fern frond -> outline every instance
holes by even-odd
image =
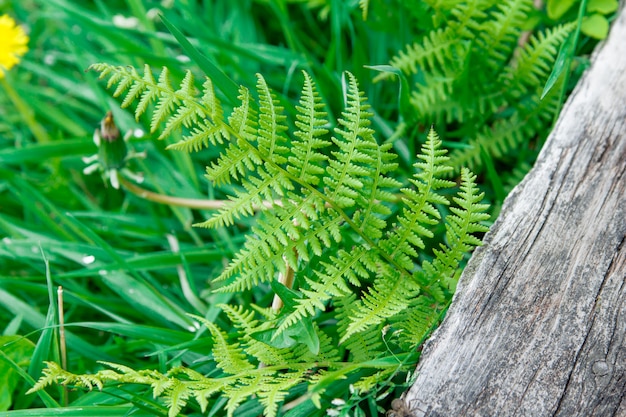
[[[229,138],[229,133],[223,122],[224,118],[222,106],[215,93],[212,81],[207,78],[203,85],[203,96],[199,99],[195,99],[195,89],[193,85],[193,75],[188,71],[177,93],[186,97],[174,116],[169,121],[160,137],[166,137],[174,131],[184,127],[190,129],[190,134],[186,135],[182,141],[168,146],[167,149],[180,150],[188,152],[197,151],[209,145],[221,144],[224,140]],[[202,105],[202,110],[198,109],[196,101]],[[193,96],[193,100],[188,98]]]
[[[284,109],[278,102],[274,93],[269,88],[264,78],[259,74],[257,74],[257,90],[259,94],[259,119],[257,139],[258,141],[258,149],[264,160],[280,165],[286,162],[285,154],[290,150],[283,145],[288,141],[284,134],[289,128],[285,125],[286,117],[283,113]]]
[[[278,332],[282,332],[302,318],[312,316],[316,313],[316,309],[324,310],[326,304],[331,298],[344,296],[351,292],[346,281],[356,286],[360,285],[360,280],[369,277],[371,271],[375,270],[378,258],[375,252],[369,250],[364,246],[359,246],[348,252],[342,249],[337,252],[337,256],[331,256],[330,262],[322,262],[320,270],[314,271],[318,279],[305,278],[309,288],[300,288],[304,297],[296,300],[297,304],[293,311],[285,318],[278,328]]]
[[[368,153],[372,159],[372,170],[369,176],[362,180],[363,185],[359,191],[359,195],[356,200],[356,204],[359,209],[353,214],[352,219],[354,226],[361,236],[367,236],[373,240],[377,240],[383,235],[383,231],[387,225],[386,218],[391,212],[390,208],[383,203],[392,203],[396,202],[396,196],[392,192],[398,189],[401,184],[396,180],[386,175],[387,173],[396,169],[398,165],[393,161],[396,156],[388,151],[393,147],[391,143],[369,149],[363,148],[362,151]]]
[[[369,7],[369,0],[359,0],[359,7],[361,8],[362,12],[362,16],[363,20],[367,20],[368,13]]]
[[[363,187],[363,178],[369,175],[368,165],[374,162],[370,152],[371,148],[377,146],[373,136],[373,130],[368,127],[371,123],[369,119],[373,114],[368,111],[370,106],[366,102],[364,93],[360,91],[355,77],[351,73],[346,73],[348,83],[346,94],[347,99],[346,108],[342,113],[342,117],[338,120],[339,126],[333,130],[337,134],[331,139],[339,149],[332,152],[333,158],[328,161],[327,174],[324,178],[324,183],[328,189],[327,193],[329,201],[339,208],[353,207],[359,194],[357,190]]]
[[[327,113],[323,111],[324,105],[312,79],[307,73],[303,71],[305,79],[299,106],[295,106],[297,111],[295,124],[298,130],[294,132],[295,139],[291,141],[292,145],[291,151],[293,155],[288,158],[289,162],[287,169],[289,173],[309,184],[317,186],[321,180],[324,170],[322,164],[327,160],[327,156],[318,150],[331,146],[330,142],[324,138],[329,132],[324,126],[328,126]]]
[[[256,140],[257,113],[253,106],[253,102],[248,89],[241,87],[239,98],[241,105],[235,108],[229,118],[229,123],[235,134],[235,139],[230,142],[225,152],[222,152],[218,160],[207,167],[207,178],[211,181],[218,185],[231,183],[232,179],[236,180],[240,177],[245,177],[249,172],[254,173],[263,162],[253,145]]]
[[[442,244],[440,250],[434,249],[435,258],[433,262],[425,261],[422,265],[424,276],[418,278],[418,282],[439,283],[443,287],[452,287],[456,285],[457,272],[461,261],[466,253],[475,247],[481,245],[481,241],[473,233],[484,233],[488,231],[488,227],[480,223],[488,220],[490,216],[486,212],[488,205],[479,203],[485,195],[479,192],[475,182],[476,176],[464,167],[461,171],[461,190],[454,200],[460,206],[451,208],[452,214],[446,217],[446,245]]]
[[[435,251],[436,259],[448,268],[452,269],[456,269],[464,255],[475,247],[481,245],[481,239],[477,238],[473,233],[487,233],[488,227],[480,223],[489,219],[490,215],[486,213],[489,205],[480,203],[484,197],[484,193],[479,193],[476,183],[476,176],[471,173],[466,167],[461,172],[461,185],[459,195],[452,198],[459,207],[451,207],[452,214],[446,216],[446,235],[447,245],[441,252]]]
[[[467,0],[457,4],[455,8],[451,10],[451,14],[454,18],[450,19],[450,25],[461,39],[474,40],[476,36],[482,30],[482,24],[488,16],[488,10],[498,2],[492,0]]]
[[[53,362],[46,361],[45,363],[47,367],[42,370],[43,374],[38,381],[34,384],[32,388],[27,391],[27,394],[33,393],[55,383],[60,382],[65,385],[69,385],[71,384],[86,388],[90,390],[95,386],[100,390],[102,390],[104,385],[104,379],[97,374],[95,375],[75,375],[61,368],[61,366]]]
[[[304,370],[300,370],[276,375],[272,380],[262,386],[255,394],[258,395],[260,403],[264,406],[264,416],[269,417],[274,417],[277,413],[278,407],[283,401],[289,392],[290,389],[302,382],[306,371]]]
[[[356,305],[351,317],[351,321],[341,339],[340,342],[344,342],[354,334],[365,330],[372,326],[376,326],[385,320],[401,312],[410,305],[410,300],[416,296],[419,291],[419,286],[398,272],[384,275],[378,278]]]
[[[187,384],[177,379],[170,379],[167,388],[167,394],[165,397],[165,404],[168,408],[168,417],[174,417],[178,416],[183,407],[186,405],[191,393]]]
[[[413,349],[420,345],[427,336],[434,328],[441,316],[442,308],[430,297],[425,295],[421,295],[410,302],[410,307],[405,310],[405,314],[401,314],[393,318],[392,323],[393,327],[397,329],[397,334],[399,342],[407,350]]]
[[[265,321],[263,324],[259,325],[258,321],[253,319],[254,311],[245,311],[243,306],[234,307],[227,305],[219,305],[233,323],[240,333],[247,354],[257,359],[261,363],[265,365],[283,365],[297,361],[295,349],[289,348],[278,348],[259,341],[251,337],[254,332],[271,329],[271,321]]]
[[[398,224],[389,235],[380,245],[387,250],[390,258],[407,270],[412,270],[419,251],[425,247],[423,237],[430,238],[434,234],[427,228],[438,223],[442,217],[435,206],[439,204],[445,205],[450,204],[446,198],[436,192],[441,189],[452,187],[454,183],[443,178],[453,169],[446,164],[449,159],[446,155],[447,151],[441,148],[441,142],[432,128],[428,135],[426,143],[422,146],[422,152],[418,157],[421,161],[414,165],[418,171],[410,181],[417,189],[402,188],[404,207],[401,214],[398,218]]]
[[[133,68],[119,67],[100,63],[91,65],[90,68],[100,72],[99,78],[109,77],[108,88],[118,84],[113,96],[118,96],[128,89],[122,104],[122,108],[128,106],[140,96],[139,102],[135,110],[136,120],[145,113],[152,102],[157,101],[151,119],[150,131],[155,132],[160,124],[166,124],[160,136],[162,138],[183,127],[195,127],[191,135],[183,136],[183,142],[173,146],[178,149],[197,150],[206,145],[219,143],[228,138],[228,133],[224,123],[221,105],[214,92],[211,81],[205,82],[203,86],[203,95],[200,99],[196,97],[197,92],[194,86],[194,77],[188,70],[177,91],[172,87],[168,70],[165,66],[156,82],[153,76],[150,67],[146,64],[143,77]]]
[[[481,44],[481,50],[486,53],[485,59],[486,67],[491,68],[497,73],[509,60],[521,33],[528,14],[532,8],[532,0],[507,0],[497,4],[496,9],[490,13],[490,18],[482,25],[479,40]]]
[[[391,65],[407,74],[420,72],[427,73],[437,77],[448,76],[449,73],[454,72],[465,59],[465,56],[469,50],[470,42],[460,40],[451,26],[445,29],[433,30],[419,41],[407,46],[406,51],[402,51],[391,60]]]
[[[571,23],[548,29],[544,32],[540,32],[532,36],[523,48],[519,50],[519,54],[516,59],[513,66],[507,67],[503,75],[508,87],[506,91],[514,98],[525,91],[520,91],[521,87],[525,87],[524,90],[531,89],[532,92],[539,86],[543,85],[547,79],[551,71],[557,56],[560,44],[565,40],[574,27],[574,23]]]
[[[402,213],[398,218],[398,224],[384,241],[380,245],[388,252],[388,257],[407,270],[413,270],[419,251],[425,247],[423,239],[432,237],[433,233],[427,228],[440,222],[441,216],[435,205],[439,204],[448,205],[447,199],[436,192],[440,189],[450,187],[455,184],[442,178],[452,170],[446,163],[448,159],[445,150],[440,149],[441,143],[432,128],[422,149],[422,154],[417,156],[422,161],[414,165],[418,171],[410,181],[417,189],[402,189],[405,206]],[[390,271],[379,276],[357,305],[346,332],[342,337],[343,342],[353,334],[362,331],[370,326],[376,325],[397,314],[407,307],[419,290],[417,284],[397,271]]]
[[[481,152],[485,152],[498,158],[503,156],[539,135],[545,134],[546,122],[551,120],[557,108],[558,98],[558,87],[541,100],[539,96],[540,89],[516,104],[514,111],[508,118],[498,120],[491,126],[485,126],[471,139],[466,147],[457,149],[450,155],[450,163],[457,173],[463,167],[468,167],[478,173],[482,171],[483,164]]]
[[[312,251],[315,255],[320,255],[323,247],[330,246],[332,241],[338,241],[342,238],[339,229],[343,220],[341,216],[330,208],[324,213],[323,201],[319,200],[319,196],[311,194],[296,201],[284,201],[285,207],[275,206],[273,211],[264,213],[253,230],[256,236],[247,240],[243,248],[216,280],[221,281],[238,274],[236,281],[221,288],[220,291],[235,291],[251,287],[261,282],[266,282],[272,279],[278,271],[284,271],[285,265],[285,255],[291,269],[298,270],[297,258],[310,259]],[[314,208],[319,211],[316,221],[308,221],[305,228],[301,225],[295,225],[293,219],[302,217],[302,213],[312,212]]]
[[[213,355],[217,363],[218,367],[228,374],[234,375],[244,371],[254,369],[254,365],[248,361],[245,354],[239,345],[232,344],[228,344],[226,334],[221,331],[218,327],[204,318],[197,316],[192,316],[196,319],[203,323],[209,330],[214,340],[213,351]]]
[[[295,272],[294,288],[279,293],[284,303],[282,310],[221,306],[233,328],[224,330],[198,316],[210,331],[217,377],[209,378],[181,367],[172,369],[166,376],[155,371],[137,371],[116,365],[84,383],[99,384],[113,380],[150,384],[154,395],[162,397],[173,415],[179,413],[190,399],[195,397],[204,413],[213,394],[220,393],[226,400],[226,415],[235,415],[239,406],[254,396],[262,405],[266,416],[274,417],[289,393],[299,384],[317,382],[312,397],[316,402],[327,383],[321,376],[340,378],[356,369],[339,362],[347,348],[353,360],[370,361],[384,354],[382,330],[386,324],[394,323],[419,300],[431,300],[439,314],[465,253],[480,243],[475,235],[484,231],[484,208],[469,171],[462,171],[462,191],[454,200],[458,205],[446,219],[446,245],[435,251],[434,261],[419,263],[421,253],[441,218],[440,207],[450,203],[442,191],[455,184],[445,179],[452,169],[435,131],[431,129],[408,187],[401,189],[402,201],[397,201],[396,163],[391,144],[379,145],[371,127],[373,113],[353,74],[345,73],[345,105],[333,131],[321,98],[311,77],[306,73],[291,132],[283,104],[259,74],[254,92],[240,87],[238,105],[226,117],[209,79],[198,90],[189,71],[178,86],[172,86],[167,68],[155,80],[148,66],[142,76],[134,70],[100,65],[93,67],[109,78],[109,86],[116,85],[116,95],[127,91],[126,106],[138,100],[136,118],[151,110],[151,131],[164,124],[162,137],[180,129],[186,136],[173,149],[197,150],[210,144],[224,144],[219,156],[207,169],[207,177],[215,184],[234,184],[229,203],[200,226],[223,227],[261,211],[243,247],[216,280],[221,281],[219,291],[242,291],[275,279],[278,272]],[[408,59],[397,64],[418,73],[428,82],[438,76],[446,78],[440,92],[449,97],[465,86],[466,59],[475,47],[458,33],[477,30],[486,2],[472,1],[472,18],[431,33],[427,42],[441,42],[441,50],[412,49],[413,63]],[[399,368],[382,360],[371,371],[364,370],[362,387],[370,386],[376,371],[385,376]],[[424,318],[409,316],[407,333],[422,334]],[[339,319],[339,332],[318,323],[317,314]],[[443,105],[440,113],[469,117],[453,106]],[[496,100],[476,98],[476,109],[490,108]],[[449,73],[447,63],[461,57],[461,62]]]
[[[352,335],[344,342],[343,346],[350,351],[354,362],[363,362],[374,359],[379,355],[383,345],[382,338],[382,325],[374,325]],[[345,296],[337,298],[334,303],[338,311],[337,317],[338,321],[337,325],[339,330],[338,334],[343,335],[347,330],[351,322],[351,317],[353,317],[357,298],[354,293],[350,293]]]

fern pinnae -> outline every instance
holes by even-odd
[[[210,396],[218,392],[227,399],[227,415],[235,415],[240,404],[254,396],[263,405],[265,416],[276,416],[282,403],[297,384],[319,382],[326,368],[338,378],[356,370],[356,366],[337,363],[347,348],[356,360],[369,361],[381,354],[382,328],[400,317],[421,291],[423,300],[445,300],[444,285],[452,282],[453,268],[478,241],[471,234],[482,231],[480,209],[474,189],[458,195],[460,208],[449,215],[447,245],[435,252],[435,262],[419,266],[416,262],[433,225],[442,221],[437,206],[449,203],[439,191],[453,184],[442,178],[448,173],[447,158],[432,130],[410,183],[415,187],[402,189],[404,209],[398,213],[394,226],[388,223],[392,215],[391,204],[399,203],[394,193],[401,186],[393,177],[397,166],[390,144],[378,145],[371,126],[372,112],[354,76],[346,72],[346,104],[331,135],[323,102],[311,77],[306,72],[299,102],[295,109],[294,131],[289,131],[282,103],[259,74],[255,91],[240,88],[239,105],[226,117],[209,79],[197,90],[191,73],[187,72],[179,86],[173,88],[166,69],[155,80],[147,66],[142,77],[136,71],[101,67],[102,76],[110,75],[109,84],[117,84],[118,95],[128,88],[125,104],[139,100],[136,115],[141,116],[155,102],[150,129],[164,124],[163,137],[179,129],[190,132],[172,149],[191,150],[223,143],[225,148],[207,170],[207,177],[217,185],[234,183],[237,188],[229,203],[201,225],[208,227],[228,226],[243,218],[259,215],[244,245],[217,279],[220,292],[244,291],[274,279],[288,268],[295,271],[297,295],[279,311],[257,311],[263,318],[241,307],[221,306],[234,328],[229,334],[202,318],[213,339],[212,353],[218,369],[216,378],[208,378],[179,369],[168,375],[133,373],[122,370],[110,378],[127,378],[153,385],[154,394],[163,396],[172,413],[178,413],[192,395],[205,412]],[[424,68],[436,73],[438,64],[469,52],[469,43],[462,41],[450,49],[422,57]],[[339,332],[318,326],[317,313],[336,314],[327,307],[338,298],[337,308],[343,309]],[[306,335],[313,339],[290,340],[291,333],[280,334],[304,319]],[[442,86],[446,94],[451,95],[458,73],[442,71],[450,83]],[[386,367],[371,362],[367,367]],[[459,28],[451,27],[444,33],[451,33]],[[344,346],[335,348],[338,338]]]
[[[259,118],[257,138],[259,151],[265,159],[269,160],[276,164],[281,165],[285,163],[286,159],[284,155],[288,152],[288,148],[283,145],[288,141],[284,134],[289,128],[285,125],[286,117],[283,113],[284,107],[279,104],[275,94],[271,91],[262,75],[257,74],[257,90],[259,94]]]
[[[407,351],[421,345],[427,336],[434,328],[437,323],[441,318],[443,311],[443,306],[437,309],[437,303],[429,296],[425,295],[421,295],[410,302],[410,307],[406,310],[404,314],[400,314],[392,319],[392,325],[398,329],[398,338],[399,342]]]
[[[514,97],[519,94],[526,91],[520,91],[522,87],[535,89],[545,81],[552,70],[553,65],[559,50],[559,45],[563,42],[574,27],[574,23],[570,23],[550,28],[542,32],[532,35],[526,44],[521,48],[512,66],[508,67],[502,76],[507,87],[507,91]]]
[[[167,386],[167,394],[165,397],[165,404],[168,409],[168,417],[174,417],[178,416],[183,407],[187,404],[187,401],[191,395],[191,393],[188,388],[187,384],[177,379],[170,379],[171,383]],[[160,395],[155,394],[155,397]]]
[[[273,248],[269,242],[276,239],[274,235],[281,227],[275,224],[263,228],[263,223],[266,219],[260,219],[261,225],[256,227],[258,238],[249,239],[241,250],[222,273],[214,280],[223,281],[237,275],[233,282],[221,287],[218,291],[222,292],[237,291],[248,289],[261,282],[272,280],[276,272],[284,272],[285,258],[292,269],[298,270],[298,260],[295,255],[299,258],[309,260],[312,252],[319,257],[322,250],[322,244],[326,247],[330,246],[332,241],[336,241],[342,239],[339,230],[343,218],[331,210],[327,214],[306,229],[298,228],[300,235],[297,239],[282,239],[287,242],[282,246],[275,244]],[[295,212],[300,213],[304,207],[318,196],[310,195],[298,205],[291,207]],[[283,220],[273,218],[285,226],[291,223],[287,217]]]
[[[297,111],[295,124],[298,129],[294,134],[295,138],[292,142],[292,150],[293,155],[288,157],[287,171],[296,177],[312,185],[318,186],[325,169],[320,165],[327,160],[327,156],[317,151],[332,145],[328,140],[322,139],[329,132],[324,126],[328,126],[327,113],[323,111],[324,105],[312,79],[307,72],[303,71],[305,81]]]
[[[364,185],[358,177],[366,177],[370,172],[363,164],[373,163],[372,157],[360,151],[360,147],[371,146],[373,130],[369,128],[369,118],[372,114],[367,111],[369,107],[365,102],[364,94],[359,89],[355,76],[346,72],[348,80],[346,109],[342,112],[342,117],[338,120],[339,126],[334,129],[336,134],[332,139],[339,149],[333,152],[334,159],[329,160],[329,164],[327,168],[327,174],[324,178],[324,182],[330,193],[328,200],[338,207],[343,208],[354,206],[358,193],[355,189],[359,189]]]
[[[219,305],[237,329],[245,346],[244,349],[247,354],[256,359],[265,366],[281,365],[296,362],[298,359],[294,348],[284,348],[280,349],[254,339],[252,335],[256,332],[271,329],[271,320],[264,321],[261,325],[254,317],[254,311],[245,311],[243,306],[234,307],[229,305]]]
[[[395,155],[389,152],[393,144],[386,144],[371,148],[371,155],[374,160],[374,168],[369,177],[363,180],[364,186],[360,191],[360,195],[357,201],[357,206],[362,207],[353,215],[353,220],[360,235],[368,236],[372,239],[376,240],[382,237],[384,229],[387,225],[385,217],[391,214],[391,210],[383,203],[395,202],[396,196],[390,191],[397,189],[401,184],[396,180],[387,176],[387,173],[396,169],[398,164],[391,162],[395,159]]]
[[[155,80],[150,67],[146,64],[144,67],[143,77],[138,77],[135,86],[141,86],[143,91],[141,94],[140,99],[135,109],[135,119],[138,120],[140,116],[146,112],[150,104],[157,99],[161,92]],[[134,96],[132,88],[127,94],[123,104],[130,105],[131,101],[125,100],[128,98]],[[105,76],[105,72],[102,72],[100,77]]]
[[[483,29],[480,33],[481,49],[488,54],[487,59],[489,66],[498,72],[507,62],[522,31],[522,27],[527,18],[527,14],[532,8],[532,0],[507,0],[498,4],[496,10],[491,13],[491,17],[486,24],[483,25]]]
[[[421,170],[409,181],[416,187],[417,191],[408,188],[402,189],[403,199],[406,205],[398,219],[399,224],[381,244],[388,252],[388,256],[407,270],[413,269],[413,259],[417,257],[417,251],[425,247],[422,237],[432,238],[432,232],[426,227],[438,223],[441,216],[433,204],[449,204],[446,199],[435,192],[439,189],[452,187],[455,183],[441,178],[451,171],[451,167],[446,164],[449,159],[446,155],[446,151],[441,149],[441,142],[432,128],[422,149],[422,153],[417,157],[423,161],[415,164],[416,169]]]
[[[254,369],[254,365],[249,362],[238,345],[232,345],[227,343],[227,336],[216,326],[212,323],[198,316],[193,316],[202,322],[209,330],[214,340],[213,351],[213,355],[217,363],[218,367],[228,374],[235,375],[241,372]]]
[[[343,346],[350,351],[351,356],[355,362],[362,362],[374,359],[379,354],[383,344],[382,339],[382,326],[371,326],[363,331],[353,334],[343,342]],[[347,330],[354,312],[357,298],[354,293],[350,293],[345,296],[337,298],[334,304],[338,311],[337,317],[338,319],[338,334],[343,335]]]
[[[282,322],[278,327],[277,332],[282,332],[302,318],[313,316],[317,310],[324,310],[327,302],[332,298],[345,296],[351,292],[346,281],[358,286],[360,285],[360,279],[370,276],[368,270],[373,268],[372,261],[367,259],[368,256],[375,256],[363,246],[359,246],[348,252],[342,249],[337,252],[337,256],[331,256],[330,262],[322,262],[322,271],[314,271],[318,279],[304,278],[310,288],[300,288],[304,297],[297,299],[296,307]]]
[[[114,97],[120,96],[124,91],[128,90],[121,105],[122,108],[125,108],[132,104],[143,93],[145,89],[145,83],[139,82],[142,78],[134,67],[129,68],[130,73],[128,77],[126,78],[127,82],[125,83],[120,83],[116,89],[113,93]],[[112,86],[108,83],[107,88],[109,88]],[[110,79],[109,82],[110,83],[112,79]],[[146,81],[149,82],[150,80]]]
[[[480,193],[475,183],[476,176],[471,173],[466,167],[461,170],[461,190],[453,200],[460,206],[451,211],[454,212],[446,218],[446,245],[442,244],[440,248],[434,250],[435,257],[432,262],[426,261],[422,264],[423,270],[419,272],[418,281],[425,282],[429,285],[436,283],[441,287],[456,285],[457,271],[464,254],[473,248],[481,244],[481,240],[476,237],[473,233],[485,233],[489,228],[481,223],[489,219],[489,214],[485,213],[489,205],[480,203],[485,193]],[[437,301],[441,301],[443,297],[431,292]]]
[[[419,291],[419,287],[411,279],[404,276],[398,271],[391,271],[393,272],[380,276],[359,301],[357,302],[348,326],[340,341],[344,342],[354,334],[381,323],[385,320],[403,311],[409,304],[411,298],[415,297]]]
[[[459,207],[451,207],[452,214],[446,218],[446,236],[448,243],[449,250],[444,250],[449,256],[436,257],[450,269],[457,268],[463,255],[475,247],[481,245],[481,240],[472,234],[477,233],[485,233],[489,228],[480,223],[489,219],[489,214],[485,213],[488,208],[488,204],[480,204],[485,194],[479,192],[475,183],[476,177],[467,168],[463,168],[461,172],[461,189],[458,196],[452,198]]]
[[[163,67],[158,79],[158,87],[163,91],[157,98],[154,110],[153,109],[150,125],[150,131],[155,132],[161,123],[166,123],[168,117],[173,111],[176,105],[180,102],[171,85],[169,74],[169,70],[167,67]]]
[[[165,117],[169,116],[164,128],[158,138],[163,139],[171,135],[171,133],[177,130],[182,130],[183,127],[189,127],[197,123],[198,119],[205,117],[205,113],[197,103],[195,87],[193,86],[194,78],[191,72],[188,71],[180,85],[179,89],[175,91],[174,95],[186,98],[174,100],[171,107]],[[200,149],[199,145],[191,148]],[[161,124],[161,122],[156,123]]]
[[[261,387],[257,394],[260,402],[264,407],[264,416],[269,417],[274,417],[277,413],[279,404],[281,404],[287,396],[290,389],[302,382],[306,370],[298,370],[296,371],[289,372],[282,374],[278,374],[270,381]]]
[[[396,56],[392,58],[391,65],[407,74],[412,73],[424,72],[440,77],[448,73],[450,70],[458,67],[457,61],[463,61],[463,57],[468,51],[469,42],[459,42],[452,27],[434,30],[422,38],[420,42],[416,42],[406,47],[406,51],[402,51]],[[385,77],[379,76],[377,79],[389,77],[390,74]]]

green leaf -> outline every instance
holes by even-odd
[[[592,13],[597,12],[604,15],[615,12],[618,8],[619,4],[617,0],[589,0],[587,9],[587,13]]]
[[[575,0],[549,0],[546,6],[548,17],[553,20],[557,20],[563,16],[572,6],[575,2]]]
[[[265,343],[270,346],[277,348],[286,348],[291,347],[299,343],[305,344],[312,354],[317,355],[320,350],[320,342],[319,337],[313,325],[311,318],[308,317],[298,321],[283,331],[277,333],[277,329],[270,329],[252,333],[251,337],[256,340]]]
[[[10,336],[0,336],[0,350],[4,354],[0,356],[0,388],[0,411],[7,411],[10,407],[12,403],[12,395],[19,382],[19,376],[14,367],[16,365],[24,367],[27,366],[34,351],[34,344],[26,338],[16,335]]]
[[[282,348],[288,348],[293,346],[297,343],[295,339],[292,338],[292,333],[289,328],[283,332],[277,333],[275,329],[270,329],[262,331],[255,332],[250,335],[253,339],[261,342],[273,347],[281,349]]]
[[[572,57],[574,55],[577,41],[577,31],[572,31],[563,43],[560,49],[552,71],[545,85],[541,95],[541,100],[545,97],[556,83],[564,71],[569,70]]]
[[[313,325],[311,318],[306,318],[306,319],[299,321],[295,324],[292,327],[294,334],[291,335],[297,342],[302,343],[307,346],[310,352],[315,355],[319,354],[320,348],[320,342],[319,337]]]
[[[399,81],[399,90],[398,94],[399,110],[403,120],[408,123],[414,123],[417,116],[418,116],[410,102],[411,95],[411,91],[407,77],[400,69],[390,65],[379,65],[375,66],[365,66],[367,68],[384,73],[390,73],[396,75]]]
[[[279,296],[283,303],[286,308],[290,310],[297,304],[296,299],[301,298],[303,295],[287,287],[283,284],[276,280],[273,280],[270,284],[273,291]]]
[[[69,407],[49,409],[31,409],[10,411],[3,415],[3,417],[89,417],[114,417],[119,416],[121,417],[130,415],[132,408],[131,406],[83,406],[79,407]],[[140,415],[145,415],[147,414],[141,413]]]
[[[584,34],[593,38],[601,40],[606,38],[608,34],[609,28],[609,23],[607,19],[603,16],[597,13],[590,16],[585,17],[581,26],[581,30]]]

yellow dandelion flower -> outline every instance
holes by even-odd
[[[15,22],[12,18],[5,14],[0,16],[0,78],[4,78],[4,72],[10,69],[20,61],[20,57],[24,55],[28,50],[28,37],[20,26],[17,26]]]

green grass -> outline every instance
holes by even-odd
[[[392,137],[398,120],[398,85],[372,82],[377,72],[364,66],[384,64],[414,36],[407,13],[386,13],[400,7],[396,1],[370,2],[368,20],[363,22],[357,1],[326,0],[317,2],[257,1],[120,1],[18,0],[0,2],[0,14],[8,13],[30,30],[30,50],[21,63],[6,75],[7,88],[0,88],[0,332],[0,412],[8,416],[92,416],[139,415],[167,415],[167,408],[140,385],[110,385],[101,392],[77,391],[60,386],[32,395],[24,394],[40,376],[44,361],[60,362],[57,287],[63,287],[65,332],[69,369],[78,374],[103,369],[97,361],[109,361],[141,369],[156,369],[162,372],[183,363],[204,374],[215,370],[208,357],[212,343],[207,331],[187,314],[196,314],[227,329],[229,325],[216,305],[223,303],[270,305],[273,294],[268,286],[247,294],[212,293],[214,279],[241,245],[250,224],[244,221],[235,228],[212,230],[191,227],[209,217],[211,212],[151,202],[127,191],[114,189],[98,175],[85,176],[82,158],[98,152],[92,141],[93,131],[109,108],[123,132],[138,128],[146,133],[149,120],[135,121],[88,68],[95,61],[121,65],[170,67],[173,79],[181,81],[185,69],[211,76],[223,93],[225,103],[233,105],[238,84],[253,86],[258,71],[285,101],[294,102],[301,82],[299,69],[313,74],[333,119],[341,110],[342,100],[333,92],[340,91],[342,71],[354,72],[375,111],[374,127],[381,142]],[[192,155],[164,150],[167,145],[179,141],[179,134],[159,142],[155,135],[145,134],[129,141],[134,149],[147,152],[147,159],[132,161],[131,169],[142,173],[149,188],[165,194],[194,199],[223,198],[230,190],[226,187],[217,189],[204,178],[205,166],[218,152],[212,148]],[[496,209],[512,184],[488,164],[482,185]],[[334,396],[362,405],[372,416],[377,412],[374,397],[351,398],[348,380],[330,385],[323,401],[326,407]],[[407,178],[419,145],[415,140],[421,133],[418,128],[414,137],[393,140],[400,157],[400,178]],[[261,412],[258,402],[247,401],[236,415],[255,416]],[[116,16],[136,16],[137,23],[128,28],[115,26]],[[224,402],[216,398],[209,407],[209,415],[224,415]],[[199,407],[191,403],[184,415],[200,415]],[[585,43],[576,53],[583,57],[593,46]],[[24,108],[16,107],[11,91],[21,98]],[[532,150],[524,162],[529,167],[536,152]],[[157,8],[166,19],[164,24],[154,12]]]

